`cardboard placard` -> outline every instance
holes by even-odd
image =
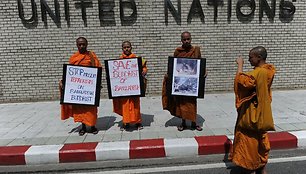
[[[168,81],[170,88],[168,89],[168,93],[169,95],[180,96],[190,96],[200,98],[204,98],[205,78],[204,79],[206,64],[206,59],[202,58],[193,58],[175,57],[171,57],[171,55],[168,59],[168,67],[169,81]]]
[[[107,83],[108,89],[109,98],[123,97],[136,96],[142,97],[145,95],[144,88],[143,76],[141,75],[142,71],[142,61],[141,57],[136,57],[138,58],[117,59],[105,60],[106,72]]]
[[[82,105],[99,106],[100,96],[101,81],[102,67],[92,67],[73,65],[67,64],[63,64],[63,89],[61,99],[61,104],[77,104]]]

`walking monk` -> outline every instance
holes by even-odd
[[[187,128],[186,124],[186,120],[190,120],[191,122],[191,128],[202,132],[202,128],[196,124],[197,106],[197,99],[196,97],[186,96],[169,96],[167,95],[168,75],[166,74],[164,79],[163,82],[162,97],[162,101],[163,109],[164,109],[168,110],[171,114],[177,117],[182,118],[182,122],[180,126],[179,125],[177,130],[182,131]],[[197,58],[201,58],[201,56],[200,47],[191,45],[191,34],[186,31],[181,34],[181,38],[182,46],[177,48],[176,49],[174,53],[174,57]],[[205,78],[207,73],[205,71]]]
[[[139,130],[144,128],[143,127],[141,123],[142,122],[140,110],[140,97],[124,97],[120,98],[114,98],[113,101],[113,111],[118,114],[122,116],[123,118],[122,123],[123,121],[123,126],[121,130],[125,129],[125,130],[129,128],[131,123],[132,124],[136,124],[137,129]],[[138,57],[136,55],[132,53],[132,46],[131,42],[125,40],[122,44],[122,55],[119,57],[122,59],[134,58]],[[148,69],[147,71],[146,60],[142,58],[142,76],[144,77],[145,83],[146,81],[145,76],[146,76]]]
[[[238,116],[235,128],[235,136],[231,155],[231,159],[236,165],[241,167],[244,173],[253,174],[257,173],[266,174],[265,167],[268,161],[268,155],[270,148],[269,140],[266,131],[275,130],[272,116],[271,103],[272,99],[271,92],[271,87],[275,71],[274,66],[266,63],[267,52],[265,48],[261,46],[259,46],[252,49],[249,53],[249,62],[255,68],[251,71],[243,74],[243,67],[244,61],[242,57],[237,58],[236,62],[238,65],[237,73],[235,79],[234,88],[236,99],[236,105]]]
[[[81,122],[82,124],[81,130],[79,132],[80,137],[86,133],[86,125],[91,127],[90,132],[97,135],[98,131],[96,127],[95,127],[97,120],[97,113],[98,111],[96,106],[73,105],[62,104],[61,107],[61,119],[63,120],[69,118],[69,117],[73,117],[75,122]],[[100,67],[101,67],[101,64],[97,57],[95,53],[87,50],[87,47],[88,43],[85,37],[79,37],[76,41],[77,49],[78,47],[78,52],[74,53],[70,58],[69,60],[69,64],[85,66]],[[62,88],[62,83],[60,83],[60,87]]]

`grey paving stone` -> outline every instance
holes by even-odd
[[[147,131],[143,132],[145,131],[140,131],[140,139],[153,139],[160,138],[159,133],[160,132]]]
[[[233,121],[228,121],[221,119],[216,119],[212,120],[207,120],[205,123],[206,126],[212,129],[222,128],[226,128],[235,126],[235,122]]]
[[[273,113],[274,118],[273,116],[274,122],[276,124],[291,123],[297,123],[301,121],[296,117],[294,117],[290,114],[284,114],[275,116],[277,115]]]
[[[0,127],[0,136],[6,134],[13,129],[10,128]]]
[[[45,143],[47,145],[53,145],[64,144],[66,140],[68,137],[66,136],[59,136],[55,137],[52,137],[48,139]]]
[[[137,130],[136,130],[132,132],[124,131],[123,130],[122,135],[121,139],[122,141],[135,140],[139,140],[140,138],[140,132]]]
[[[76,135],[70,135],[66,140],[64,143],[66,144],[71,143],[82,143],[86,137],[87,136],[87,132],[86,134],[82,136]]]
[[[0,127],[3,127],[7,128],[12,129],[16,128],[20,123],[21,125],[21,122],[7,122]]]
[[[38,133],[35,137],[39,138],[42,137],[53,137],[55,133],[54,131],[42,131]]]
[[[55,132],[54,135],[55,136],[61,137],[62,136],[67,136],[67,137],[71,135],[71,134],[74,135],[78,135],[78,131],[69,132],[71,131],[69,130],[55,130],[57,131],[53,131]]]
[[[0,138],[1,139],[16,139],[18,135],[22,134],[24,132],[21,132],[18,130],[15,129],[11,131],[2,135]]]
[[[214,132],[210,129],[206,127],[204,127],[202,131],[196,131],[194,132],[196,136],[210,136],[214,135]]]
[[[286,123],[288,124],[276,124],[277,126],[283,130],[289,131],[296,130],[300,130],[292,124]]]
[[[95,135],[91,134],[87,134],[87,135],[84,140],[83,142],[101,142],[103,138],[104,134],[99,132],[99,133]]]
[[[16,128],[15,126],[15,130],[18,130],[19,132],[23,132],[29,129],[33,124],[34,123],[25,123],[21,122],[21,124],[19,124]]]
[[[113,133],[109,134],[105,133],[103,138],[102,141],[105,142],[122,141],[121,140],[122,136],[122,132],[118,132],[120,133]]]
[[[121,123],[120,126],[118,124],[114,124],[113,126],[107,128],[109,129],[105,130],[107,132],[116,132],[120,131]]]
[[[165,138],[169,139],[174,138],[179,138],[177,134],[177,130],[175,131],[165,131],[159,132],[159,137],[161,138]]]
[[[228,127],[227,130],[232,134],[234,134],[235,128],[236,127]]]
[[[28,145],[32,145],[30,143],[30,139],[24,138],[17,138],[19,139],[15,139],[8,144],[8,146],[13,146]]]
[[[303,123],[299,122],[301,123],[292,123],[292,125],[293,125],[299,129],[300,130],[306,130],[306,122],[301,122]]]
[[[182,138],[190,138],[195,136],[197,134],[193,133],[197,130],[191,131],[193,130],[186,129],[186,130],[179,132],[181,131],[177,131],[176,133],[177,137]]]
[[[34,145],[45,145],[46,143],[50,138],[51,137],[40,137],[38,138],[33,138],[29,139],[29,144]]]
[[[39,132],[37,131],[24,131],[24,132],[18,135],[17,138],[32,138],[36,136]]]
[[[0,139],[0,146],[6,146],[14,140],[15,139]]]
[[[231,135],[232,134],[228,129],[224,128],[215,128],[211,129],[212,131],[213,133],[214,131],[214,135]]]
[[[283,130],[283,129],[279,127],[275,124],[274,127],[275,127],[275,131],[278,132],[286,131],[287,130]]]
[[[303,115],[297,119],[301,121],[299,122],[306,122],[306,116]]]

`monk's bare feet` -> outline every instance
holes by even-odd
[[[204,130],[199,126],[195,124],[197,123],[193,122],[192,122],[191,127],[191,129],[199,131],[200,131]]]
[[[182,131],[187,128],[186,127],[186,126],[181,125],[177,127],[178,131]]]
[[[82,129],[79,131],[79,136],[83,136],[86,132],[86,130]]]
[[[265,166],[261,168],[256,171],[258,174],[267,174]]]
[[[182,131],[186,129],[187,128],[186,124],[186,120],[184,119],[182,119],[182,121],[181,125],[177,127],[178,131]]]
[[[122,131],[126,130],[130,128],[130,124],[128,123],[123,123],[123,126],[119,129]]]
[[[83,136],[86,132],[86,125],[83,123],[82,122],[81,129],[79,132],[79,136]]]
[[[91,133],[96,134],[98,133],[98,131],[96,127],[94,126],[92,126],[91,129]]]
[[[138,130],[142,130],[143,128],[142,124],[141,123],[137,123],[136,126]]]

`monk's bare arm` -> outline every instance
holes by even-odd
[[[242,57],[243,56],[239,56],[236,60],[237,66],[238,64],[237,73],[235,74],[239,75],[238,74],[243,72],[243,67],[244,61]]]

